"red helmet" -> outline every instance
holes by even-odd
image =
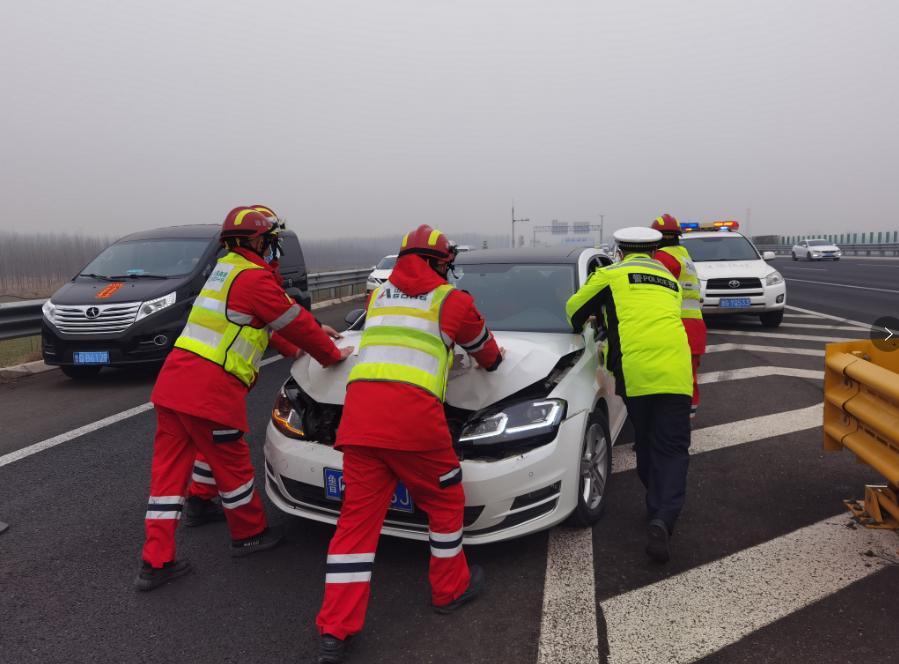
[[[255,204],[248,206],[257,211],[262,213],[264,216],[276,219],[279,219],[278,215],[270,207],[259,204]]]
[[[224,240],[230,238],[254,238],[269,234],[277,228],[277,224],[265,215],[257,210],[250,207],[241,206],[230,211],[223,222],[220,238]]]
[[[676,218],[671,215],[666,213],[656,218],[650,227],[662,233],[671,233],[682,234],[682,230]]]
[[[452,263],[457,253],[456,247],[441,231],[433,229],[427,225],[422,225],[404,236],[399,254],[401,256],[408,254],[416,254],[426,257],[436,258],[440,262]]]

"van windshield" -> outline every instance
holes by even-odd
[[[158,240],[138,240],[115,243],[102,252],[82,270],[82,274],[97,276],[103,278],[171,277],[181,276],[191,273],[199,263],[210,242],[206,239],[162,239]]]
[[[724,261],[753,260],[761,260],[759,255],[752,244],[745,238],[739,235],[734,235],[726,233],[721,233],[713,236],[699,237],[681,237],[681,243],[688,251],[693,262]]]

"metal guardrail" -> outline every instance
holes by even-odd
[[[883,243],[881,244],[837,244],[844,255],[866,255],[870,256],[874,254],[885,256],[899,256],[899,243]],[[792,251],[793,245],[768,244],[756,244],[757,249],[762,252],[767,251],[773,251],[780,255],[790,255]]]
[[[825,357],[824,448],[828,451],[849,450],[886,479],[887,485],[866,485],[864,501],[845,501],[848,508],[862,524],[869,527],[899,530],[899,340],[875,342],[864,340],[827,345]]]
[[[0,303],[0,340],[4,340],[41,334],[41,309],[46,299],[37,299],[5,303]],[[325,294],[325,299],[344,297],[363,291],[366,279],[372,268],[307,274],[308,288],[316,300],[315,295]]]

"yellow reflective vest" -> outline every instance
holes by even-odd
[[[348,383],[358,380],[400,382],[416,386],[432,394],[442,402],[445,398],[447,378],[452,362],[451,343],[443,334],[440,327],[440,314],[443,303],[455,287],[448,284],[441,285],[428,293],[416,296],[409,296],[388,281],[374,291],[368,307],[364,330],[360,343],[359,361],[350,372]]]
[[[678,279],[683,291],[683,298],[681,312],[681,317],[685,319],[702,319],[700,281],[694,264],[687,249],[683,245],[664,246],[659,251],[664,251],[676,259],[680,266],[680,275]]]
[[[234,252],[230,252],[218,261],[195,301],[190,312],[186,326],[176,341],[174,346],[191,352],[221,366],[228,373],[233,375],[248,387],[252,386],[258,374],[258,367],[269,342],[269,334],[266,328],[256,328],[249,325],[252,319],[251,315],[227,309],[228,295],[235,279],[243,271],[253,269],[265,269]]]
[[[681,318],[682,289],[663,264],[646,254],[634,253],[627,256],[619,263],[596,270],[582,287],[566,303],[566,314],[574,329],[580,332],[590,315],[601,317],[609,342],[606,366],[616,376],[616,389],[620,395],[632,397],[656,394],[677,394],[692,395],[692,365],[689,345]]]

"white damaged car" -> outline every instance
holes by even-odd
[[[615,393],[614,377],[599,365],[606,343],[594,326],[586,326],[583,334],[572,334],[563,310],[567,299],[595,268],[611,261],[597,249],[561,248],[550,249],[488,250],[461,254],[456,260],[457,286],[470,292],[505,353],[505,360],[495,372],[480,371],[469,356],[457,348],[448,384],[445,410],[462,468],[466,502],[464,521],[466,544],[487,543],[517,537],[551,527],[567,519],[582,526],[592,525],[601,515],[611,470],[611,448],[626,419],[625,405]],[[342,496],[342,453],[332,448],[345,394],[346,379],[357,357],[326,369],[307,356],[296,361],[277,399],[267,431],[265,447],[267,493],[275,505],[286,513],[335,524]],[[398,484],[382,533],[425,541],[428,536],[427,515],[413,503],[403,486]],[[347,317],[354,322],[343,343],[359,347],[361,309]]]

